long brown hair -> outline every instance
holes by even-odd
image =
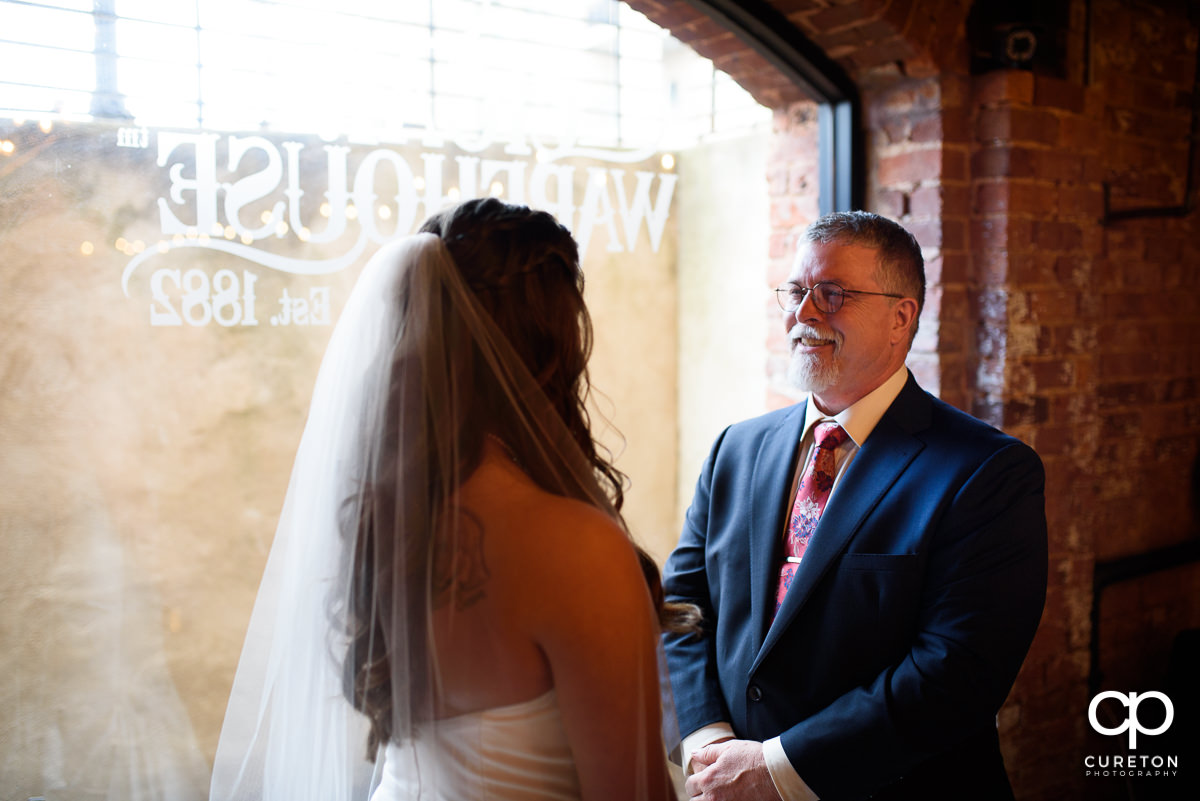
[[[451,326],[435,332],[446,364],[414,366],[412,352],[398,347],[394,354],[385,409],[384,442],[367,444],[378,449],[376,478],[359,499],[360,514],[350,527],[354,544],[350,600],[351,639],[346,666],[346,695],[371,721],[370,752],[394,737],[404,738],[429,713],[433,684],[424,618],[396,622],[396,593],[403,593],[407,609],[418,609],[438,579],[424,567],[439,561],[435,534],[447,497],[478,467],[488,433],[499,436],[535,482],[551,492],[559,491],[553,477],[539,474],[538,443],[528,426],[506,416],[514,413],[493,373],[466,333]],[[591,389],[587,367],[592,347],[592,323],[583,299],[584,279],[576,244],[569,231],[548,213],[489,199],[470,200],[431,216],[420,229],[441,238],[461,278],[533,378],[582,455],[619,518],[627,479],[592,437],[587,401]],[[695,632],[698,619],[694,607],[665,604],[657,565],[642,549],[637,548],[647,583],[665,629]],[[454,409],[427,409],[416,398],[424,369],[444,370],[461,392],[462,404]],[[406,653],[409,687],[393,687],[390,660]],[[427,476],[426,485],[399,503],[395,490],[410,475]],[[449,431],[456,448],[441,448],[427,438]],[[385,632],[406,631],[405,643],[388,642]],[[412,303],[402,287],[395,302]],[[409,565],[402,575],[393,575],[395,564]],[[438,461],[451,452],[448,464]]]

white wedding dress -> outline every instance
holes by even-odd
[[[380,783],[370,801],[475,801],[580,801],[581,791],[574,760],[566,738],[554,690],[532,700],[438,721],[434,732],[426,732],[413,743],[388,745]]]

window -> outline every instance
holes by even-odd
[[[304,132],[381,141],[419,133],[507,140],[531,137],[557,143],[572,141],[589,146],[674,148],[713,132],[744,130],[769,121],[769,112],[701,57],[623,3],[589,0],[438,0],[432,3],[359,0],[330,4],[316,0],[60,0],[56,2],[0,1],[0,115],[23,119],[54,115],[65,119],[127,118],[142,126]]]

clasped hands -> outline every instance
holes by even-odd
[[[710,744],[694,751],[691,757],[692,774],[686,779],[685,788],[689,798],[705,801],[779,801],[780,798],[765,762],[762,743],[753,741],[728,739]]]

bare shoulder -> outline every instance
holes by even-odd
[[[629,567],[637,568],[636,555],[629,537],[616,520],[602,510],[581,501],[540,492],[527,500],[527,508],[521,518],[524,522],[523,531],[514,538],[514,543],[548,570],[558,571],[582,569],[606,574],[610,579]]]
[[[640,597],[646,586],[634,545],[621,525],[603,510],[582,501],[551,494],[504,463],[485,464],[464,491],[463,501],[486,528],[483,546],[493,590],[509,601],[540,605],[573,603],[579,596],[624,590]]]
[[[644,576],[633,544],[622,526],[604,511],[582,501],[553,495],[539,489],[515,500],[513,527],[503,543],[496,543],[507,553],[497,556],[498,560],[513,557],[512,570],[522,583],[522,590],[535,592],[534,603],[542,607],[550,604],[573,606],[581,602],[595,603],[597,594],[619,603],[623,597],[627,602],[640,604],[647,595]]]

